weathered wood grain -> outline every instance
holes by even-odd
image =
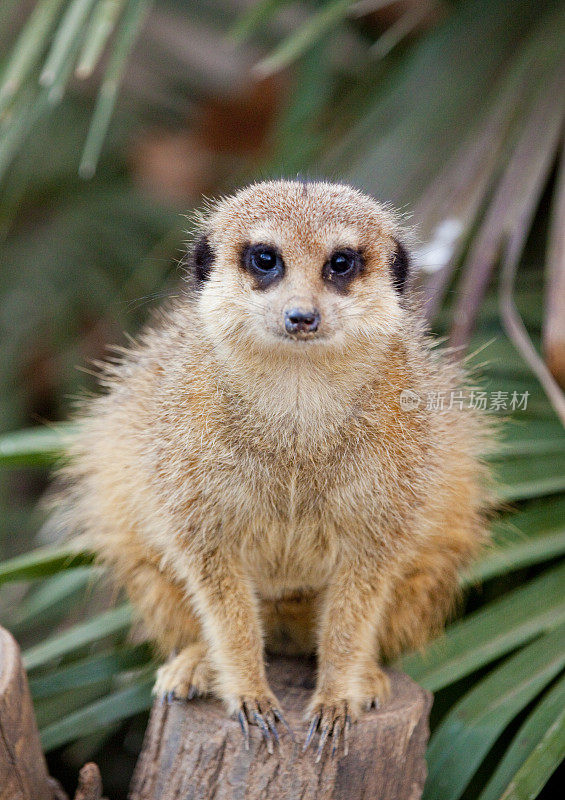
[[[0,800],[52,800],[53,794],[49,781],[45,759],[42,752],[27,681],[23,667],[18,646],[10,634],[0,627]]]
[[[256,727],[251,728],[251,748],[245,751],[238,723],[228,718],[221,704],[209,699],[189,702],[155,703],[142,752],[131,786],[130,800],[271,800],[417,800],[421,795],[426,773],[424,756],[428,735],[428,716],[432,697],[402,673],[390,673],[393,691],[391,700],[381,709],[366,713],[351,729],[349,753],[346,757],[341,749],[333,759],[328,748],[317,765],[314,751],[301,752],[307,725],[301,719],[313,686],[313,665],[292,659],[275,659],[269,670],[270,682],[295,733],[295,743],[284,733],[274,755],[269,755]]]

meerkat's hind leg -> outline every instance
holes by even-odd
[[[214,670],[208,658],[208,650],[207,645],[201,642],[196,642],[184,648],[168,662],[159,668],[153,693],[169,700],[190,700],[196,697],[213,693],[214,687]]]

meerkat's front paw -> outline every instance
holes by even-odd
[[[390,682],[388,676],[375,664],[370,663],[366,666],[352,691],[329,691],[317,690],[310,704],[306,716],[310,723],[303,750],[308,748],[316,732],[320,732],[316,756],[316,763],[321,759],[328,737],[331,742],[331,756],[335,755],[342,737],[344,753],[347,756],[349,744],[348,740],[351,724],[356,721],[363,710],[367,711],[374,707],[378,707],[390,696]]]
[[[384,671],[376,663],[369,663],[365,668],[361,675],[359,682],[359,697],[360,709],[367,710],[380,707],[390,696],[391,689],[390,684],[390,680]]]
[[[258,726],[264,739],[269,753],[273,754],[273,742],[279,743],[279,734],[277,728],[278,723],[283,725],[293,740],[293,734],[280,709],[276,697],[271,694],[266,694],[259,697],[240,696],[236,714],[241,727],[244,738],[245,748],[249,749],[249,724]]]
[[[326,741],[330,736],[332,745],[331,751],[332,757],[336,753],[340,739],[343,735],[344,745],[344,753],[347,754],[349,732],[353,719],[351,707],[347,699],[325,700],[315,700],[310,705],[307,715],[310,725],[303,747],[303,752],[308,748],[316,732],[319,731],[320,735],[316,755],[316,762],[320,761]]]
[[[175,699],[182,700],[190,700],[198,696],[209,694],[212,690],[213,680],[213,671],[207,656],[207,648],[205,644],[198,642],[185,648],[169,662],[162,666],[158,671],[153,693],[171,701]]]

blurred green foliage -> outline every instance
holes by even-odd
[[[504,333],[498,308],[498,274],[508,240],[518,241],[521,260],[512,295],[536,350],[540,348],[544,318],[544,264],[560,223],[547,227],[563,177],[555,178],[565,105],[565,7],[556,0],[464,0],[397,3],[337,0],[294,3],[282,0],[149,3],[145,0],[40,0],[36,3],[4,3],[0,12],[0,429],[6,432],[0,440],[0,622],[13,630],[23,645],[43,743],[60,778],[91,757],[101,762],[108,794],[125,797],[128,774],[140,744],[155,666],[150,647],[129,640],[130,610],[124,603],[109,611],[107,594],[88,555],[71,557],[64,547],[34,538],[43,516],[35,508],[65,429],[50,423],[66,417],[74,395],[96,385],[91,375],[75,371],[140,327],[150,306],[179,289],[177,265],[191,221],[179,215],[204,191],[223,191],[252,178],[298,172],[349,181],[400,207],[415,225],[421,290],[438,333],[462,344],[475,324],[470,350],[487,391],[529,393],[527,407],[507,414],[501,445],[493,457],[502,499],[511,502],[493,527],[494,546],[462,581],[468,590],[464,613],[424,655],[407,655],[402,667],[435,694],[426,798],[439,800],[549,797],[556,785],[549,779],[564,756],[565,546],[565,434],[538,380]],[[203,174],[181,193],[149,191],[147,136],[156,129],[158,150],[175,135],[185,161],[204,161]],[[275,96],[259,148],[246,148],[251,133],[241,120],[260,118],[259,95]],[[235,145],[210,143],[224,123]],[[245,110],[237,125],[227,125],[240,104]],[[162,160],[176,160],[166,148]]]

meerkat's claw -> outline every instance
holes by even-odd
[[[245,749],[249,751],[249,726],[244,712],[241,709],[238,713],[238,718],[239,722],[244,738]]]
[[[344,755],[348,754],[348,738],[351,721],[348,704],[344,702],[338,705],[327,708],[320,706],[311,719],[310,726],[302,749],[305,751],[309,746],[316,731],[321,732],[315,758],[316,763],[320,762],[328,737],[332,743],[331,754],[333,758],[338,749],[340,739],[343,733],[344,749]]]
[[[270,698],[264,698],[257,700],[242,698],[240,708],[237,715],[244,737],[246,749],[249,749],[249,725],[254,724],[259,728],[268,750],[271,755],[274,751],[274,743],[281,744],[277,725],[279,721],[286,729],[294,742],[294,736],[280,709],[274,707]]]
[[[321,759],[325,743],[328,737],[330,730],[330,724],[326,724],[321,730],[316,756],[315,762],[318,763]]]
[[[308,748],[311,742],[313,735],[317,728],[320,718],[320,714],[315,714],[311,721],[310,727],[303,746],[303,752]]]
[[[167,703],[170,704],[176,701],[180,701],[185,700],[189,701],[194,699],[199,696],[202,696],[197,687],[190,685],[185,697],[180,696],[173,690],[166,691],[159,694],[159,697],[161,704]]]
[[[262,715],[258,712],[254,712],[253,717],[259,728],[262,734],[266,744],[269,754],[273,754],[273,742],[269,728],[266,723]]]
[[[338,748],[342,729],[340,725],[334,724],[331,736],[332,742],[331,757],[334,758]]]
[[[273,712],[269,710],[264,716],[270,731],[275,740],[277,744],[280,744],[280,741],[277,729],[276,728],[276,719]]]
[[[348,755],[349,749],[349,736],[351,725],[351,718],[349,714],[345,718],[344,735],[344,755]]]
[[[213,672],[207,654],[207,647],[202,642],[195,642],[182,650],[173,658],[157,670],[156,682],[153,690],[154,694],[164,697],[169,703],[175,700],[192,700],[198,696],[203,696],[211,692],[213,683]]]
[[[274,708],[273,713],[277,721],[278,721],[284,726],[292,741],[294,742],[295,740],[294,734],[290,726],[286,720],[279,708]]]

